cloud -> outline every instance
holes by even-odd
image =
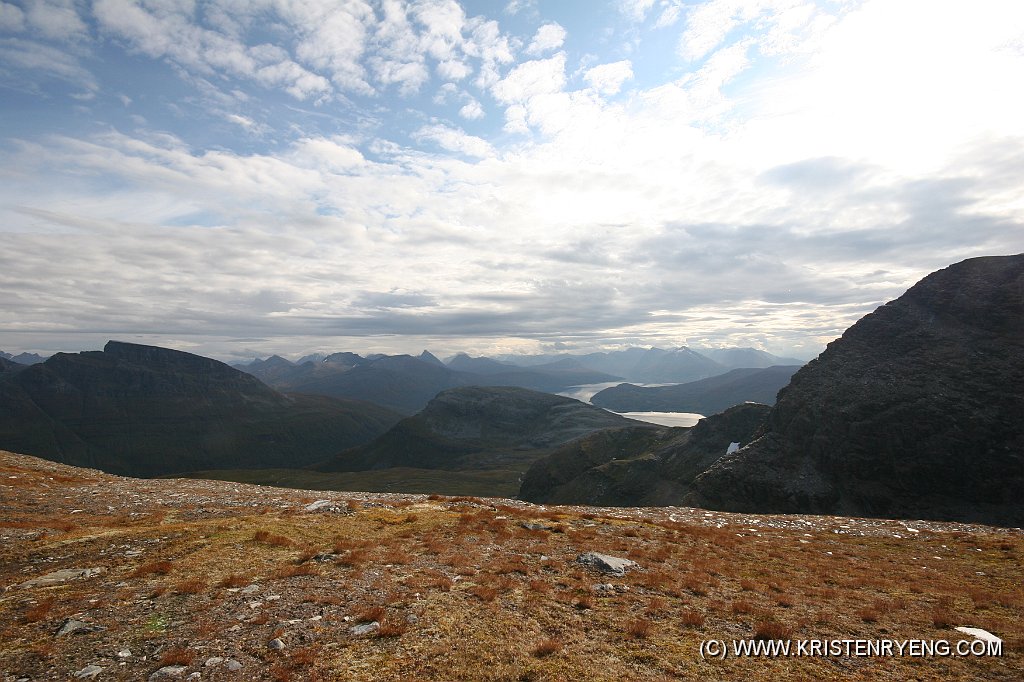
[[[531,55],[539,55],[560,48],[564,43],[567,33],[565,29],[556,22],[551,22],[540,26],[530,43],[526,49],[526,54]]]
[[[6,2],[0,2],[0,30],[15,32],[23,30],[25,26],[25,15],[22,9],[16,6]]]
[[[624,82],[633,78],[632,64],[628,59],[622,61],[596,66],[585,72],[584,79],[598,92],[605,95],[613,95],[619,92]]]
[[[57,40],[67,40],[83,38],[87,37],[87,30],[73,3],[69,0],[31,0],[26,3],[25,18],[26,23],[47,38]]]
[[[476,120],[484,117],[485,113],[480,102],[474,99],[472,99],[459,109],[459,116],[465,119],[472,120]]]
[[[84,89],[87,94],[92,94],[100,89],[95,75],[80,65],[79,60],[58,48],[32,41],[18,38],[0,39],[0,62],[21,69],[55,78]],[[38,87],[33,83],[32,88]]]
[[[494,155],[495,151],[491,145],[481,138],[466,134],[464,131],[441,124],[433,124],[420,128],[411,136],[420,142],[427,141],[433,142],[446,150],[479,158],[486,158]]]
[[[550,58],[524,62],[513,68],[505,78],[494,84],[491,92],[499,102],[507,104],[519,103],[538,95],[560,92],[566,83],[565,69],[566,57],[565,53],[559,53]]]

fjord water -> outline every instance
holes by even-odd
[[[622,416],[640,421],[666,426],[681,427],[689,427],[694,425],[705,415],[683,412],[620,412]],[[618,381],[574,386],[557,394],[589,403],[594,395],[602,390],[619,385],[625,382]],[[669,384],[633,384],[642,387],[664,386]]]

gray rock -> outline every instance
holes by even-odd
[[[123,660],[125,659],[132,658],[133,654],[128,648],[120,650],[116,653],[116,657]]]
[[[258,592],[260,588],[259,585],[253,584],[247,586],[241,590],[241,594],[252,594]]]
[[[222,664],[226,660],[222,657],[210,657],[204,662],[205,667],[211,667]]]
[[[372,622],[356,625],[350,628],[350,633],[355,636],[360,636],[369,634],[379,629],[380,625],[378,621],[372,621]]]
[[[201,679],[202,676],[200,672],[197,671],[192,673],[185,679],[190,680],[197,680]]]
[[[224,666],[229,670],[233,672],[240,670],[244,665],[238,661],[234,659],[228,659]]]
[[[610,575],[623,576],[628,568],[637,566],[636,562],[628,559],[617,557],[596,552],[588,552],[577,556],[576,562]]]
[[[77,679],[91,679],[95,677],[104,670],[102,667],[95,665],[89,665],[73,674]]]
[[[322,499],[313,502],[305,506],[304,510],[307,512],[311,512],[326,508],[330,509],[334,506],[334,502],[331,500]]]
[[[268,648],[277,651],[281,651],[285,649],[285,645],[283,641],[279,638],[274,638],[268,642]]]
[[[57,632],[56,636],[63,636],[76,633],[81,634],[92,632],[99,632],[107,629],[106,627],[91,623],[84,622],[73,619],[68,619]]]
[[[162,678],[168,678],[181,677],[184,673],[186,669],[186,666],[176,665],[162,667],[151,674],[148,679],[151,681],[158,680]]]
[[[552,529],[551,527],[541,523],[529,522],[523,522],[519,525],[525,529],[529,530],[540,531],[548,531]]]
[[[17,587],[24,588],[43,587],[57,585],[71,580],[92,578],[103,573],[105,569],[101,567],[92,567],[88,568],[66,569],[55,571],[40,577],[23,582]]]

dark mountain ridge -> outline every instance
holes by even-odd
[[[423,411],[400,422],[370,444],[349,450],[317,468],[323,471],[355,471],[396,467],[436,469],[486,468],[535,459],[549,449],[598,430],[639,424],[631,420],[569,398],[515,387],[473,387],[447,389],[434,398]]]
[[[389,428],[399,417],[391,411],[367,403],[338,401],[316,396],[288,396],[273,390],[254,377],[212,359],[170,349],[111,341],[102,350],[74,354],[62,353],[0,380],[0,446],[75,465],[96,467],[113,473],[147,476],[211,468],[243,468],[263,466],[302,466],[322,459],[342,445],[365,443]]]
[[[1024,295],[1024,255],[972,258],[931,274],[901,296],[860,320],[795,375],[783,390],[754,443],[722,459],[696,479],[692,503],[723,510],[792,513],[816,513],[977,521],[1003,525],[1024,525]]]

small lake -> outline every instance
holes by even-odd
[[[676,412],[625,412],[620,414],[628,418],[664,426],[683,427],[690,427],[696,424],[704,415],[694,413]],[[589,384],[571,387],[557,394],[589,403],[594,395],[602,390],[619,385],[626,382],[618,381],[593,384]],[[668,384],[633,384],[638,386],[647,387],[663,386]]]

